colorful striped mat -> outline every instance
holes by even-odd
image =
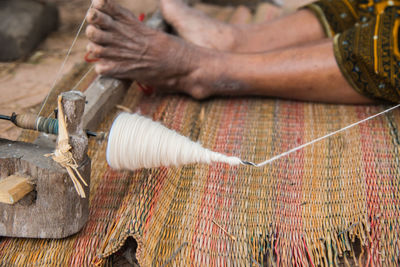
[[[130,235],[139,243],[137,257],[141,266],[304,266],[356,265],[396,266],[400,262],[400,202],[399,149],[400,109],[387,114],[294,153],[262,168],[246,167],[232,167],[222,164],[184,166],[180,168],[161,168],[127,172],[117,172],[108,168],[105,159],[105,144],[91,140],[89,153],[92,159],[92,168],[89,221],[81,232],[65,240],[41,240],[0,238],[0,266],[108,266],[112,264],[112,255],[118,251]],[[255,162],[259,162],[383,110],[385,106],[351,106],[329,105],[255,98],[219,98],[198,102],[184,96],[176,95],[145,97],[134,87],[125,98],[123,105],[154,119],[213,150]],[[98,130],[107,131],[118,111],[114,109]],[[26,131],[21,140],[32,140],[35,134]]]
[[[179,168],[161,168],[127,172],[117,172],[108,168],[104,158],[106,144],[92,141],[90,145],[90,155],[93,159],[89,221],[81,233],[64,240],[34,240],[2,238],[0,242],[0,266],[71,266],[106,265],[110,263],[109,256],[118,251],[128,236],[134,237],[139,245],[137,257],[141,266],[211,266],[314,265],[334,265],[355,263],[391,266],[399,263],[400,204],[399,143],[400,110],[387,114],[283,158],[263,168],[245,167],[232,167],[222,164],[184,166]],[[258,162],[383,110],[384,106],[352,106],[328,105],[255,98],[220,98],[198,102],[184,96],[145,97],[136,90],[130,90],[123,104],[132,109],[152,118],[216,151]],[[100,129],[107,130],[118,110],[109,116]]]

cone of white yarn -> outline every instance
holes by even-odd
[[[198,143],[192,141],[188,138],[179,134],[176,132],[167,128],[161,124],[145,117],[135,114],[122,113],[114,120],[109,136],[107,150],[107,162],[113,168],[119,170],[135,170],[143,168],[149,168],[165,166],[181,166],[186,164],[201,163],[209,164],[213,162],[220,162],[232,165],[238,165],[242,163],[241,159],[234,157],[230,157],[210,150],[203,147]]]

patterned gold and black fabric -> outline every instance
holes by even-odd
[[[355,90],[364,95],[373,98],[395,102],[400,102],[400,78],[399,74],[400,64],[399,41],[400,9],[400,1],[374,0],[320,0],[306,7],[311,10],[316,14],[329,37],[334,37],[334,47],[336,59],[341,70],[345,77]]]

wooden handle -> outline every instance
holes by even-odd
[[[8,177],[0,180],[0,203],[10,204],[14,204],[17,202],[29,193],[34,189],[33,185],[30,183],[28,178],[16,175],[12,175]]]

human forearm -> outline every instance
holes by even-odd
[[[301,45],[302,44],[320,40],[326,37],[322,26],[314,13],[306,9],[302,9],[296,12],[274,20],[259,24],[246,24],[234,26],[235,30],[235,40],[231,51],[238,52],[248,53],[275,50],[275,49]]]
[[[214,54],[208,58],[203,56],[204,66],[203,71],[199,68],[196,79],[203,82],[204,95],[259,95],[292,99],[336,103],[369,103],[371,100],[359,94],[351,87],[343,76],[337,64],[333,53],[332,42],[328,39],[315,44],[289,49],[278,50],[266,53],[250,54],[234,54],[226,53]]]

